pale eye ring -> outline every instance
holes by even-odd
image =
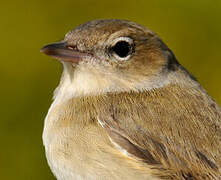
[[[134,52],[134,44],[132,39],[128,37],[122,37],[115,39],[115,40],[112,47],[111,48],[111,52],[114,57],[118,60],[125,61],[123,60],[128,60]]]

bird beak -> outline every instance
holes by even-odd
[[[41,52],[45,53],[45,54],[53,57],[59,60],[66,62],[78,63],[79,62],[83,59],[89,57],[91,57],[91,55],[87,53],[80,52],[76,50],[75,50],[69,46],[68,46],[66,42],[57,42],[59,43],[55,43],[44,46],[40,51]]]

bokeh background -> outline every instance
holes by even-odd
[[[221,73],[221,54],[221,0],[215,0],[120,0],[102,1],[96,0],[3,0],[0,6],[0,83],[1,81],[0,94],[1,99],[0,108],[0,179],[9,180],[37,180],[42,179],[47,180],[51,180],[55,179],[50,171],[45,158],[42,142],[42,135],[44,118],[51,103],[52,93],[54,89],[58,84],[62,69],[60,63],[40,53],[39,49],[44,45],[51,42],[61,40],[66,32],[84,22],[95,19],[110,18],[126,19],[134,21],[144,25],[157,32],[160,36],[173,51],[176,55],[178,60],[192,73],[195,75],[211,96],[221,104],[221,85],[220,81]]]

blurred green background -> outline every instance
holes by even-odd
[[[0,179],[33,180],[46,179],[50,180],[54,179],[45,159],[44,148],[42,144],[42,135],[44,118],[51,103],[52,93],[55,88],[58,84],[62,68],[60,63],[40,53],[39,50],[43,45],[56,41],[61,40],[66,32],[84,22],[95,19],[108,18],[128,19],[144,25],[157,32],[167,45],[173,50],[181,64],[194,74],[212,97],[221,103],[221,85],[220,81],[221,71],[221,54],[221,0],[215,0],[120,0],[103,1],[93,0],[51,0],[10,0],[1,2],[0,13],[0,31],[1,37],[0,52],[0,79],[1,85],[0,92],[1,96],[0,113],[1,117],[0,122]]]

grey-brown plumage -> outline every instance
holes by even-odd
[[[194,78],[179,64],[171,51],[160,39],[155,33],[139,25],[128,21],[118,20],[100,20],[89,22],[80,26],[66,35],[64,41],[43,47],[42,51],[62,61],[64,66],[64,70],[61,82],[55,93],[54,101],[46,117],[43,138],[48,162],[53,172],[58,179],[177,179],[185,180],[200,179],[221,179],[221,110]]]

